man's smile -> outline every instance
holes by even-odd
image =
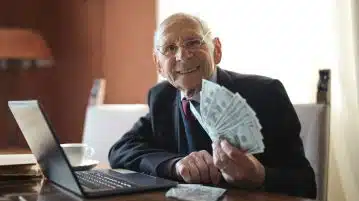
[[[200,67],[201,66],[198,66],[191,68],[180,71],[176,71],[176,73],[183,75],[191,73],[197,71]]]

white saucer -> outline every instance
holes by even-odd
[[[98,165],[99,161],[97,160],[87,160],[85,161],[81,164],[74,166],[72,166],[73,170],[76,171],[85,171],[90,170]]]

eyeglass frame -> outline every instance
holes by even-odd
[[[173,43],[169,45],[165,45],[157,47],[156,46],[156,50],[162,54],[163,55],[169,57],[175,56],[176,55],[179,48],[180,47],[181,47],[187,50],[187,51],[191,50],[192,51],[198,50],[205,42],[205,39],[207,36],[211,31],[210,30],[201,38],[203,39],[192,39],[183,41],[181,45],[177,46],[176,44],[176,48],[177,48],[174,53],[174,54],[171,55],[171,52],[166,54],[162,52],[159,48],[160,48],[165,46],[166,47],[173,45],[175,43]],[[187,42],[192,42],[194,41],[200,41],[200,44],[198,44],[198,47],[192,48],[194,47],[190,48],[192,47],[187,47],[183,44]]]

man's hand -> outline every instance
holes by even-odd
[[[259,187],[263,184],[265,176],[265,170],[263,166],[253,155],[246,153],[238,148],[234,147],[225,140],[217,141],[212,144],[213,150],[213,155],[214,165],[219,168],[221,172],[223,177],[227,182],[236,186],[254,188]]]
[[[221,175],[218,169],[214,165],[213,158],[207,151],[203,150],[202,151],[189,153],[189,155],[183,158],[176,163],[175,168],[177,176],[184,180],[185,182],[190,183],[209,183],[218,184],[220,180]]]

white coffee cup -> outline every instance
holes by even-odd
[[[65,144],[61,144],[61,146],[65,153],[69,161],[72,166],[80,166],[86,161],[90,159],[94,154],[94,149],[86,144],[80,143],[67,143]]]

